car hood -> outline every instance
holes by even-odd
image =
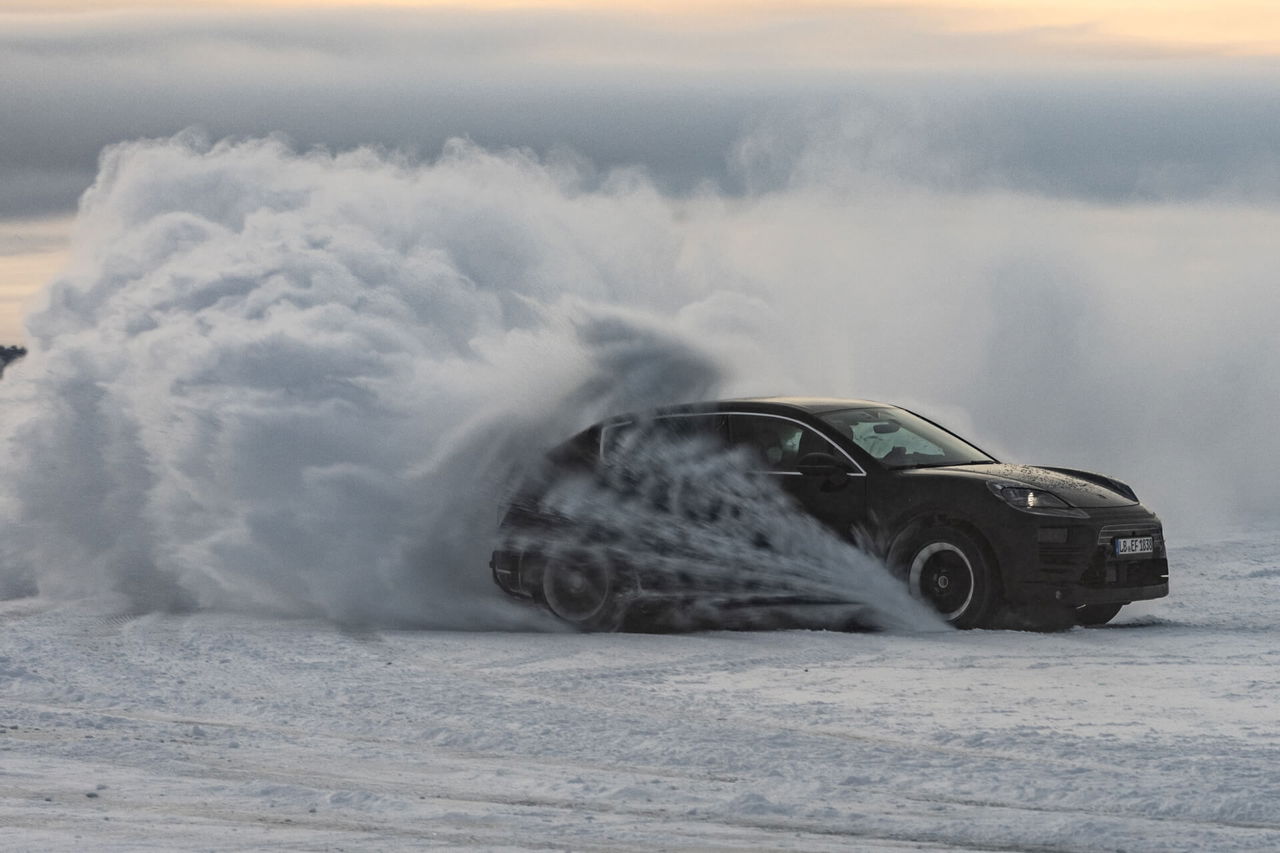
[[[998,463],[993,464],[967,465],[933,469],[919,469],[916,473],[943,473],[994,481],[1010,481],[1051,492],[1073,506],[1083,508],[1131,506],[1139,503],[1129,486],[1104,476],[1087,472],[1064,469],[1053,469],[1033,466]]]

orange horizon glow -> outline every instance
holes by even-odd
[[[720,19],[732,27],[786,17],[833,17],[859,10],[897,10],[943,32],[996,34],[1035,31],[1046,38],[1078,44],[1126,42],[1171,49],[1203,49],[1238,56],[1280,54],[1280,5],[1271,0],[979,0],[709,0],[259,0],[41,0],[17,0],[9,6],[20,12],[43,13],[100,12],[143,9],[256,11],[358,8],[424,9],[488,12],[552,10],[661,17],[675,29],[688,20]]]

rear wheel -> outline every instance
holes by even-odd
[[[907,552],[908,584],[912,595],[930,605],[945,621],[959,628],[979,627],[986,624],[998,599],[994,565],[981,544],[964,531],[944,524],[924,530],[914,538]]]
[[[547,561],[542,574],[542,597],[550,611],[563,621],[583,631],[616,631],[621,627],[625,611],[625,603],[618,574],[607,562],[582,558],[558,558]]]
[[[1084,605],[1075,609],[1075,619],[1077,624],[1083,626],[1098,626],[1106,624],[1117,615],[1124,605],[1120,603],[1114,604]]]

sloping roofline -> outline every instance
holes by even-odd
[[[606,424],[657,415],[721,412],[739,409],[745,412],[761,411],[766,413],[772,408],[788,407],[816,415],[841,410],[864,408],[902,408],[893,404],[859,399],[824,397],[775,396],[771,397],[748,397],[708,400],[658,407],[643,413],[637,412],[623,413],[604,419],[600,424]]]
[[[800,397],[778,396],[776,397],[760,397],[738,398],[722,401],[720,403],[757,403],[793,406],[814,413],[819,413],[847,409],[892,407],[892,404],[868,400],[824,397]]]

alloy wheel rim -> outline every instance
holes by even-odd
[[[909,584],[912,595],[933,607],[944,620],[951,621],[963,614],[972,602],[975,585],[974,571],[969,559],[962,549],[949,542],[933,542],[918,550],[911,566]]]
[[[570,621],[585,621],[598,614],[605,606],[610,590],[609,577],[606,569],[592,565],[571,564],[547,566],[548,578],[544,586],[544,590],[548,603],[556,614]]]

